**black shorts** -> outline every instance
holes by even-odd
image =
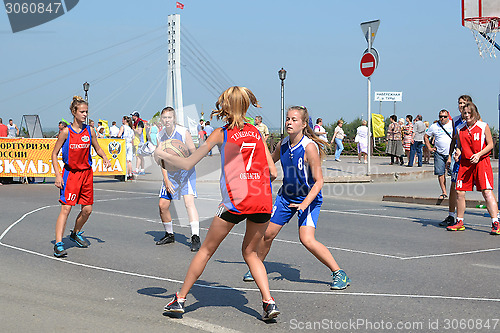
[[[215,215],[227,222],[237,224],[242,221],[246,219],[256,223],[265,223],[270,220],[271,214],[269,213],[264,213],[242,214],[236,214],[229,211],[224,207],[226,206],[220,205]]]

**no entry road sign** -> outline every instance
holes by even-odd
[[[370,77],[373,74],[377,64],[376,65],[376,60],[375,56],[371,53],[367,52],[362,56],[360,64],[360,68],[362,75],[366,77]]]

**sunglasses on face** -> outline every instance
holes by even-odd
[[[439,115],[439,118],[446,118],[449,116],[445,115]]]

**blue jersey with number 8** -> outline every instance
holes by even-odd
[[[289,137],[287,137],[282,141],[280,149],[280,159],[283,171],[283,184],[279,192],[279,194],[292,203],[301,203],[305,198],[315,183],[309,165],[305,160],[305,150],[307,145],[312,143],[317,147],[316,143],[306,136],[303,136],[300,142],[296,145],[292,147],[290,146]],[[322,201],[322,193],[320,191],[316,199]]]

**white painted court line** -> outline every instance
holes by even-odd
[[[239,333],[240,331],[235,330],[227,328],[207,322],[199,320],[194,319],[189,317],[183,316],[182,320],[174,319],[167,317],[170,321],[186,326],[201,330],[208,332],[218,333],[219,332],[226,333],[224,332],[231,333]]]
[[[105,192],[120,193],[134,194],[138,195],[139,194],[146,195],[150,195],[158,197],[159,191],[155,192],[145,192],[131,191],[117,190],[103,189],[95,188],[94,186],[94,190],[97,190]],[[198,197],[195,199],[204,200],[220,201],[220,195],[212,195],[204,194],[203,198]],[[214,196],[211,199],[210,196]]]
[[[387,211],[387,209],[385,208],[381,209],[364,209],[348,210],[343,211],[345,212],[353,212],[370,211]]]
[[[49,206],[44,206],[26,213],[23,215],[16,221],[9,226],[0,236],[0,242],[6,234],[17,224],[20,222],[27,216],[42,210],[51,207],[57,207],[57,205],[51,205]]]
[[[48,255],[18,247],[2,243],[1,241],[10,229],[23,220],[26,216],[50,207],[57,207],[57,205],[51,206],[44,206],[26,213],[20,218],[9,226],[0,236],[0,244],[5,247],[45,258],[58,261],[62,263],[69,264],[86,268],[137,277],[171,282],[179,284],[184,283],[178,280],[119,270],[97,266],[74,262],[66,259],[57,258],[51,255]],[[396,294],[384,293],[370,293],[331,291],[326,291],[290,290],[276,289],[270,291],[281,293],[308,294],[339,295],[369,297],[395,297],[415,299],[443,299],[447,300],[476,301],[500,302],[500,299],[496,298],[474,297],[449,296],[437,295]],[[194,286],[212,289],[227,290],[246,291],[261,292],[256,288],[242,288],[206,285],[195,283]]]
[[[141,194],[146,195],[154,195],[154,194],[158,195],[159,191],[157,192],[143,192],[133,191],[115,190],[105,189],[101,189],[94,187],[94,190],[102,191],[105,192],[120,193],[136,194],[137,195]]]
[[[372,252],[357,250],[348,249],[336,247],[325,246],[330,249],[361,254],[373,255],[387,258],[398,259],[406,259],[403,257],[393,255],[383,254]],[[161,221],[157,220],[152,220],[147,218],[141,217],[135,217],[133,216],[116,214],[104,212],[99,212],[94,210],[92,214],[99,214],[112,216],[117,217],[127,218],[137,220],[141,220],[152,223],[161,224]],[[300,245],[302,244],[298,241],[294,241],[275,238],[273,242],[279,242]],[[244,234],[231,231],[229,234],[244,237]],[[176,223],[173,225],[184,227],[191,227],[187,224],[180,224]],[[200,220],[213,218],[213,216],[208,217],[200,217]],[[182,218],[178,218],[175,220],[187,220],[187,217],[183,217]],[[200,227],[201,230],[208,230],[208,228],[204,228]]]
[[[495,269],[500,270],[500,266],[493,265],[481,264],[472,264],[472,266],[474,266],[486,268]]]
[[[326,295],[364,296],[367,297],[398,297],[414,299],[443,299],[450,300],[473,301],[477,301],[500,302],[500,299],[495,298],[477,297],[446,296],[440,295],[427,295],[405,294],[375,293],[350,292],[338,291],[321,291],[299,290],[271,289],[272,292],[282,293]],[[131,272],[103,267],[85,264],[63,259],[29,250],[6,244],[0,242],[0,245],[13,249],[63,263],[82,267],[107,272],[120,274],[142,278],[171,282],[179,284],[183,284],[183,281],[167,278]],[[195,283],[194,286],[211,289],[224,290],[231,290],[249,292],[261,292],[256,288],[245,288],[207,285]]]
[[[425,255],[410,257],[400,258],[403,260],[423,259],[426,258],[435,258],[440,257],[453,256],[469,254],[482,253],[487,252],[491,252],[500,250],[500,248],[494,248],[490,249],[476,250],[469,251],[465,251],[452,253],[436,254],[429,255]]]
[[[325,212],[338,214],[342,214],[355,215],[371,217],[384,218],[391,219],[404,220],[415,221],[419,221],[419,219],[404,217],[393,216],[383,215],[369,214],[365,213],[361,213],[353,211],[343,211],[333,210],[321,209],[321,212]]]

